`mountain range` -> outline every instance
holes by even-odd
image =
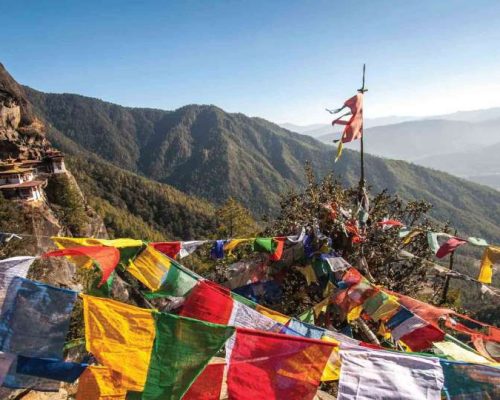
[[[391,117],[367,120],[364,138],[365,142],[365,151],[371,154],[388,158],[400,159],[442,171],[499,189],[500,185],[500,159],[496,155],[500,146],[500,107],[481,110],[465,111],[430,117]],[[319,124],[303,126],[283,124],[298,132],[314,137],[323,142],[329,144],[340,137],[340,128],[333,129],[331,125]],[[358,149],[359,143],[346,144],[347,148]]]
[[[280,194],[292,188],[303,188],[305,183],[303,164],[309,160],[319,176],[331,172],[346,185],[355,185],[359,177],[359,153],[347,149],[340,162],[334,163],[334,148],[310,137],[292,132],[268,121],[235,113],[228,113],[218,107],[209,105],[189,105],[173,111],[124,107],[100,100],[72,94],[50,94],[24,88],[34,108],[51,126],[48,135],[53,144],[70,155],[70,161],[80,166],[75,174],[84,189],[112,207],[114,213],[127,212],[156,231],[164,232],[168,217],[159,222],[161,216],[171,208],[170,203],[165,200],[165,210],[158,210],[163,197],[157,196],[153,204],[146,204],[152,192],[173,191],[179,199],[178,206],[190,199],[193,206],[180,217],[175,212],[177,224],[182,224],[182,218],[190,219],[199,218],[195,212],[199,203],[206,226],[214,205],[220,204],[230,196],[237,198],[257,216],[275,213],[279,206]],[[435,205],[431,215],[440,221],[449,221],[461,231],[492,239],[500,236],[500,192],[439,172],[400,161],[390,160],[367,155],[365,160],[367,181],[374,192],[386,189],[406,199],[426,200]],[[176,235],[187,239],[200,230],[203,223],[197,229],[194,225],[187,233],[175,228]]]

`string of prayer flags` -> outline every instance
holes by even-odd
[[[99,363],[107,367],[116,373],[114,379],[117,387],[133,391],[141,392],[146,381],[155,335],[155,321],[152,314],[152,310],[147,310],[112,300],[83,295],[83,300],[86,346],[87,351],[91,352]]]
[[[155,317],[156,325],[156,337],[145,387],[141,397],[145,400],[176,399],[181,399],[195,380],[200,374],[213,356],[219,351],[229,337],[233,335],[235,328],[224,325],[218,325],[164,313],[156,313]]]
[[[63,361],[58,359],[35,358],[31,357],[26,357],[19,355],[17,358],[17,362],[16,373],[27,375],[71,383],[77,380],[87,366],[87,364]]]
[[[166,279],[170,268],[171,262],[169,258],[151,246],[147,246],[136,258],[130,261],[127,271],[152,291],[158,291]]]
[[[1,310],[7,291],[14,277],[17,276],[22,278],[26,278],[28,272],[36,257],[24,256],[19,256],[17,257],[13,257],[6,259],[0,261],[0,310]]]
[[[457,237],[450,237],[446,242],[441,245],[436,253],[436,257],[438,258],[442,258],[449,254],[453,252],[459,247],[467,243],[467,240],[461,239]]]
[[[106,282],[120,261],[120,253],[117,248],[104,246],[82,246],[80,247],[74,247],[47,252],[43,256],[44,258],[70,256],[77,266],[80,267],[88,268],[88,263],[86,258],[90,259],[95,262],[98,267],[102,272],[101,280],[97,286],[99,287]],[[77,257],[84,257],[84,263],[79,263]]]
[[[482,257],[479,276],[478,277],[478,281],[483,283],[490,284],[492,283],[493,269],[493,264],[500,263],[500,246],[490,246],[485,249]]]
[[[444,375],[438,358],[414,356],[400,353],[394,353],[387,351],[380,351],[359,347],[340,349],[341,362],[342,360],[339,385],[338,400],[370,399],[374,398],[388,400],[413,400],[417,399],[434,400],[441,400],[441,391],[444,385]]]
[[[335,345],[331,343],[303,338],[241,328],[236,328],[235,342],[229,358],[227,383],[228,382],[228,397],[241,400],[267,399],[312,400],[315,394],[326,364]]]
[[[349,108],[349,112],[332,121],[332,125],[344,125],[345,127],[341,137],[337,152],[336,161],[339,159],[342,153],[343,143],[347,143],[361,138],[363,131],[363,93],[357,93],[356,95],[345,101],[342,107],[336,110],[330,111],[332,114],[336,114],[346,108]],[[341,119],[348,115],[352,116],[346,121]]]

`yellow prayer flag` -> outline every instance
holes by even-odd
[[[290,321],[291,317],[285,315],[278,312],[265,307],[261,305],[257,304],[255,308],[255,310],[261,314],[266,316],[284,325],[285,325]]]
[[[490,246],[485,249],[482,257],[481,264],[480,272],[478,277],[478,281],[488,284],[492,283],[493,268],[493,264],[500,262],[500,246]]]
[[[319,303],[314,306],[313,305],[313,310],[315,318],[317,318],[321,315],[320,314],[327,311],[327,308],[330,302],[330,297],[326,298]]]
[[[402,242],[406,245],[410,243],[415,237],[423,233],[423,231],[422,230],[417,228],[410,231],[404,238]]]
[[[323,372],[321,379],[321,381],[330,381],[339,380],[340,372],[341,360],[339,355],[340,343],[339,341],[325,335],[320,339],[327,342],[338,344],[332,350],[331,354]]]
[[[156,250],[151,246],[147,246],[138,256],[135,260],[130,261],[127,271],[151,290],[154,291],[159,289],[166,278],[170,265],[170,261],[168,257]]]
[[[386,321],[392,317],[399,309],[400,305],[396,297],[392,295],[388,295],[389,297],[384,302],[370,317],[375,321],[381,320]]]
[[[106,367],[102,366],[90,365],[79,378],[78,389],[76,400],[125,400],[127,392],[125,388],[119,386],[120,379],[118,375]]]
[[[133,391],[142,391],[146,381],[155,334],[155,322],[151,310],[143,309],[113,300],[82,295],[83,299],[86,346],[88,351],[92,353],[99,362],[118,374],[120,381],[118,386]]]
[[[109,240],[111,239],[84,238],[60,237],[53,237],[51,238],[59,249],[64,248],[82,246],[93,246],[100,245],[119,248],[132,247],[138,247],[144,243],[140,240],[125,238],[115,239]]]
[[[251,241],[253,239],[231,239],[229,242],[224,245],[224,251],[228,252],[230,254],[238,245],[242,243]]]
[[[316,283],[317,281],[316,275],[311,265],[310,264],[305,267],[297,267],[296,269],[303,275],[306,280],[308,286],[309,286],[313,283]]]
[[[361,305],[359,305],[355,307],[347,314],[347,321],[350,322],[355,321],[353,320],[359,319],[363,310],[363,306]]]

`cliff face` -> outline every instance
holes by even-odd
[[[22,88],[5,69],[0,63],[0,160],[8,157],[26,159],[34,159],[42,157],[50,147],[45,135],[45,129],[44,125],[41,121],[34,113],[31,105],[28,101]]]
[[[43,181],[41,201],[6,200],[3,195],[4,190],[0,190],[0,232],[18,233],[23,239],[13,239],[4,245],[0,244],[0,259],[20,255],[40,255],[54,247],[50,236],[81,236],[107,238],[107,232],[103,221],[88,204],[77,183],[70,171],[61,171],[57,173],[35,170],[35,179]],[[9,159],[9,164],[14,160],[42,160],[55,151],[46,137],[45,124],[38,118],[20,86],[0,63],[0,162]],[[82,289],[75,266],[64,259],[37,260],[28,273],[30,278],[56,286],[78,290]],[[75,386],[64,385],[58,393],[41,393],[28,390],[10,390],[0,387],[0,398],[5,399],[57,400],[66,398],[75,391]],[[126,289],[120,288],[122,294],[126,294]]]

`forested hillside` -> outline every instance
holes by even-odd
[[[309,137],[293,133],[262,119],[227,113],[217,107],[193,105],[170,111],[123,107],[95,99],[69,94],[46,94],[28,89],[29,97],[35,107],[55,128],[49,131],[50,139],[68,154],[92,153],[121,168],[173,186],[185,193],[219,204],[232,195],[258,215],[273,213],[277,210],[281,193],[293,187],[303,187],[305,180],[302,166],[309,160],[320,176],[332,171],[345,184],[355,184],[359,178],[359,159],[357,151],[346,151],[338,164],[333,162],[334,149]],[[388,190],[406,199],[419,199],[428,201],[434,205],[431,215],[438,220],[449,221],[461,231],[492,239],[500,236],[500,193],[449,175],[403,162],[366,156],[367,181],[374,191]]]

